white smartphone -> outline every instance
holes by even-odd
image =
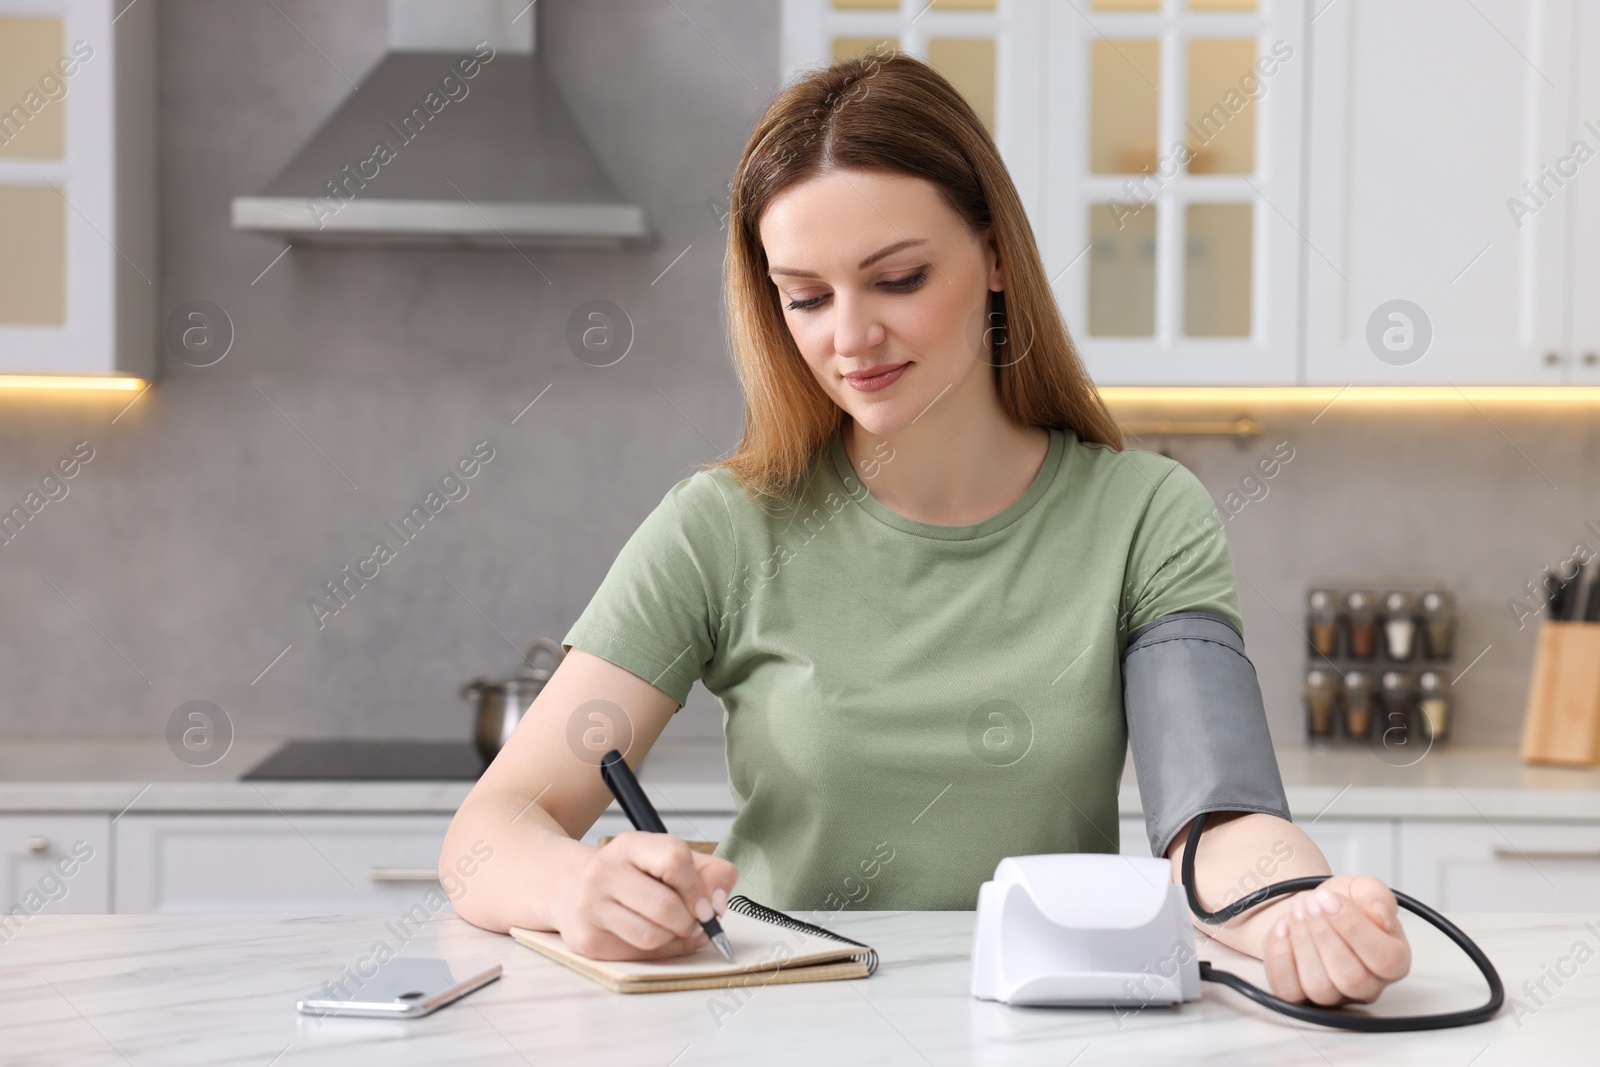
[[[395,957],[378,966],[376,974],[369,979],[353,973],[347,968],[339,976],[298,1000],[297,1010],[312,1015],[393,1018],[414,1018],[426,1015],[501,977],[502,967],[497,963],[414,957]]]

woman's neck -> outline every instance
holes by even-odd
[[[879,436],[847,418],[842,441],[858,476],[875,499],[902,517],[934,525],[956,526],[973,525],[997,514],[1024,495],[1037,476],[1049,449],[1049,432],[1043,428],[1018,426],[994,401],[993,405],[967,405],[977,410],[962,411],[953,405],[940,412],[938,403],[893,435]]]

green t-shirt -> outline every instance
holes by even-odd
[[[750,496],[726,470],[699,471],[675,485],[626,543],[593,599],[563,640],[629,670],[683,703],[696,678],[723,702],[728,766],[739,813],[717,850],[742,872],[737,891],[778,909],[969,910],[1000,859],[1018,854],[1118,851],[1117,795],[1127,743],[1120,665],[1128,634],[1162,616],[1187,609],[1215,612],[1242,629],[1233,568],[1212,500],[1188,469],[1158,454],[1083,443],[1070,431],[1051,430],[1048,453],[1031,487],[1006,509],[974,525],[942,526],[906,519],[877,500],[852,466],[838,435],[818,455],[799,506]]]

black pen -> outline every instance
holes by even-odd
[[[620,751],[613,749],[604,754],[600,765],[601,777],[636,830],[658,833],[668,832],[631,769],[626,763]],[[731,945],[714,914],[713,917],[700,923],[708,937],[728,962],[735,961]]]

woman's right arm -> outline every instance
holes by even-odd
[[[632,727],[626,762],[636,769],[677,709],[676,700],[643,679],[595,655],[574,647],[555,670],[506,744],[460,806],[446,835],[440,859],[440,877],[458,914],[475,925],[501,933],[512,926],[558,932],[570,947],[594,959],[663,958],[686,954],[706,943],[698,920],[722,910],[739,874],[729,861],[692,851],[683,840],[669,834],[625,832],[601,849],[578,841],[613,799],[598,770],[599,760],[608,744],[595,751],[568,740],[602,724],[590,722],[584,706],[600,700],[615,729]],[[569,730],[575,715],[584,721]]]

